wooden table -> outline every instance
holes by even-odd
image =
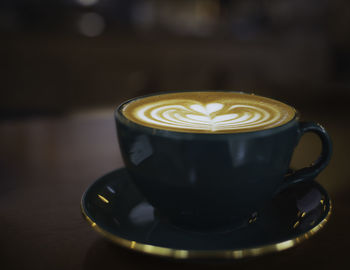
[[[318,179],[329,192],[334,201],[334,212],[327,226],[317,235],[295,248],[276,254],[240,261],[227,261],[216,266],[211,262],[202,263],[180,262],[130,252],[107,242],[94,232],[83,219],[80,212],[80,198],[85,189],[100,176],[112,170],[123,166],[117,143],[112,110],[82,112],[58,117],[41,117],[0,122],[0,244],[0,269],[112,269],[127,269],[149,267],[163,269],[191,269],[198,266],[202,268],[231,269],[235,267],[245,268],[284,269],[331,269],[337,264],[347,265],[348,247],[350,239],[350,186],[347,168],[348,147],[346,146],[350,136],[350,129],[346,117],[341,118],[335,113],[330,116],[323,113],[306,114],[306,119],[311,119],[323,123],[329,131],[334,141],[334,155],[331,163]],[[307,164],[318,154],[319,142],[310,134],[303,139],[294,156],[292,166],[299,167]]]

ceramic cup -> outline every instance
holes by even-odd
[[[330,160],[332,149],[330,137],[321,125],[311,122],[300,122],[296,113],[293,119],[283,125],[272,128],[249,132],[216,134],[202,133],[178,132],[148,127],[129,120],[122,112],[123,107],[130,102],[145,97],[137,97],[122,104],[115,110],[115,117],[119,144],[125,165],[134,182],[140,191],[155,208],[159,214],[177,226],[189,229],[197,230],[202,229],[207,230],[240,224],[247,224],[259,214],[259,210],[279,192],[296,183],[312,180],[324,169]],[[293,152],[301,137],[305,132],[311,132],[318,135],[322,143],[322,150],[318,159],[311,166],[292,172],[288,171]]]

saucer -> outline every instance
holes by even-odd
[[[134,185],[125,169],[121,168],[102,177],[92,184],[83,195],[81,202],[81,208],[83,215],[93,228],[96,231],[109,240],[125,248],[143,253],[179,259],[214,258],[231,258],[235,259],[282,251],[297,245],[319,231],[327,222],[331,213],[332,205],[329,196],[321,185],[313,181],[297,185],[283,192],[265,206],[255,217],[250,220],[248,225],[229,231],[210,233],[187,231],[176,227],[159,217],[154,209],[143,197]]]

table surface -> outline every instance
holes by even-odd
[[[283,252],[245,260],[197,263],[171,260],[135,253],[116,246],[103,239],[90,228],[80,213],[80,199],[85,189],[100,176],[123,165],[117,142],[112,109],[80,112],[58,117],[42,117],[4,121],[0,121],[0,179],[1,183],[0,196],[0,269],[101,269],[105,267],[128,268],[153,267],[164,269],[174,269],[180,267],[187,269],[194,267],[224,269],[235,267],[247,268],[268,267],[272,269],[294,269],[302,267],[316,269],[328,269],[336,264],[347,263],[347,248],[350,238],[350,219],[348,215],[350,207],[350,185],[346,170],[348,149],[346,142],[350,135],[350,130],[347,118],[336,112],[326,116],[325,112],[305,114],[305,121],[310,119],[324,124],[334,141],[334,153],[331,163],[323,173],[318,177],[318,181],[327,189],[334,202],[334,211],[328,224],[321,232],[299,246]],[[319,154],[320,143],[313,134],[304,136],[295,152],[292,163],[292,167],[300,167],[308,164]]]

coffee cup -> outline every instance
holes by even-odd
[[[173,224],[183,228],[197,230],[211,230],[248,224],[257,219],[260,209],[272,200],[276,194],[300,182],[311,181],[324,169],[330,160],[332,149],[330,137],[321,125],[311,122],[300,122],[297,112],[293,107],[276,100],[248,93],[228,91],[184,91],[160,93],[134,98],[123,103],[115,110],[115,117],[120,150],[127,170],[138,189],[154,207],[159,215]],[[307,131],[318,135],[322,143],[322,150],[318,159],[311,166],[292,172],[288,171],[293,152],[301,137]]]

